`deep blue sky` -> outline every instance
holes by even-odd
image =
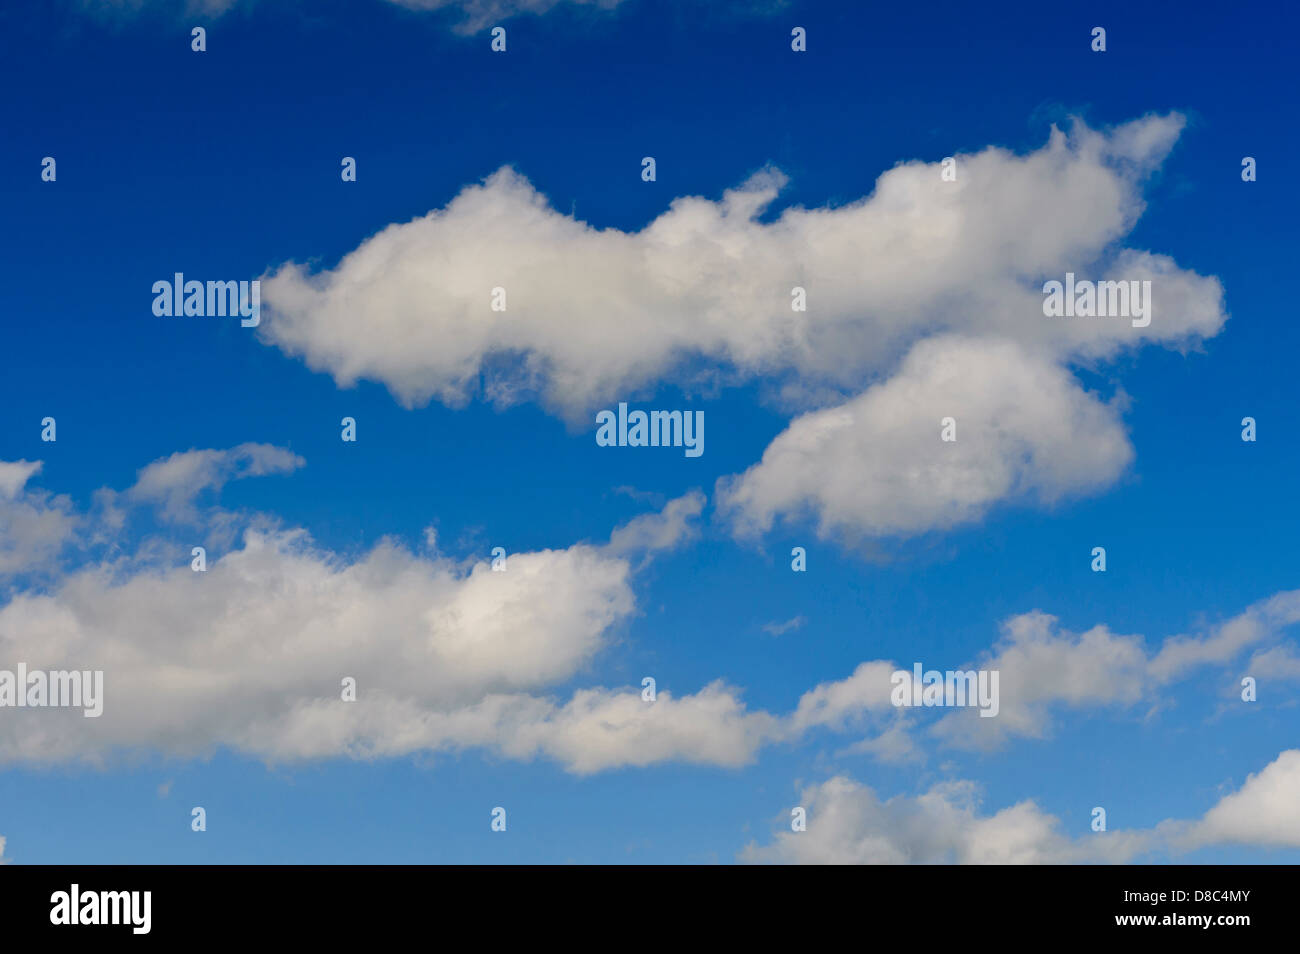
[[[976,526],[915,541],[874,560],[816,540],[809,526],[780,526],[756,547],[738,545],[706,516],[703,540],[659,559],[637,585],[641,614],[571,687],[636,683],[645,672],[687,693],[718,677],[743,688],[750,707],[788,712],[803,691],[873,658],[970,660],[994,641],[1000,619],[1039,607],[1078,632],[1100,622],[1157,643],[1299,584],[1294,299],[1296,195],[1296,14],[1281,4],[793,4],[766,15],[724,5],[629,1],[607,14],[559,9],[508,21],[510,53],[494,58],[485,34],[457,35],[449,15],[411,12],[382,2],[257,3],[219,17],[94,17],[67,3],[7,7],[0,15],[0,191],[6,266],[0,387],[0,460],[44,460],[38,484],[88,506],[97,487],[127,488],[144,464],[177,451],[265,441],[302,454],[308,466],[292,475],[231,483],[222,505],[271,512],[333,549],[358,554],[389,534],[415,545],[429,523],[456,554],[537,549],[599,539],[646,506],[613,489],[626,485],[670,498],[749,467],[788,420],[743,385],[697,401],[711,421],[703,459],[606,451],[535,406],[404,409],[376,382],[343,389],[230,322],[166,322],[151,315],[151,283],[170,274],[256,276],[290,259],[329,266],[381,227],[420,216],[507,163],[529,178],[554,206],[602,228],[640,229],[682,194],[714,198],[769,162],[791,177],[776,206],[840,204],[864,196],[894,163],[999,145],[1021,153],[1042,146],[1052,122],[1077,114],[1100,126],[1176,109],[1189,117],[1188,129],[1145,193],[1148,210],[1128,240],[1223,281],[1230,321],[1198,354],[1149,348],[1081,373],[1090,387],[1132,396],[1125,419],[1138,459],[1116,487],[1047,510],[1003,507]],[[1218,673],[1182,685],[1174,707],[1147,721],[1140,710],[1067,713],[1047,741],[1021,740],[994,754],[940,752],[919,768],[835,755],[849,740],[827,734],[764,749],[755,765],[737,770],[672,765],[573,777],[551,762],[518,763],[476,753],[363,763],[341,760],[276,769],[224,750],[196,762],[153,758],[103,769],[0,767],[0,833],[18,862],[467,861],[730,861],[748,840],[767,841],[803,783],[845,771],[887,795],[914,794],[948,775],[979,781],[990,811],[1030,797],[1082,837],[1092,805],[1109,805],[1113,829],[1195,817],[1300,739],[1300,710],[1270,701],[1249,714],[1218,716]],[[1300,861],[1300,852],[1226,848],[1199,851],[1199,861]],[[343,414],[362,421],[364,455],[337,440]],[[487,810],[511,805],[509,837],[488,833]],[[792,545],[809,546],[810,573],[788,572]],[[689,400],[667,385],[644,404],[672,408]],[[189,51],[188,26],[208,26],[208,53]],[[761,626],[798,616],[806,625],[774,639]],[[189,832],[189,806],[208,808],[207,836]],[[809,54],[790,55],[792,25],[808,28]],[[340,184],[339,158],[357,157],[359,182]],[[1108,53],[1087,49],[1092,25],[1108,27]],[[1087,553],[1106,545],[1108,573],[1090,573]],[[58,444],[40,443],[39,420],[58,418]],[[57,157],[58,183],[40,182],[40,157]],[[658,158],[658,182],[639,181],[641,156]],[[1257,444],[1238,440],[1244,415],[1260,421]],[[1258,158],[1259,182],[1240,182],[1240,159]]]

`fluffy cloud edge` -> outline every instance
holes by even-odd
[[[407,407],[435,400],[458,407],[476,394],[481,373],[490,379],[484,395],[508,403],[533,397],[577,426],[595,408],[680,376],[685,359],[712,361],[723,379],[768,378],[793,400],[799,386],[823,396],[828,385],[850,391],[887,370],[919,339],[937,333],[1015,339],[1028,349],[1063,359],[1095,360],[1144,343],[1175,345],[1215,335],[1226,319],[1218,280],[1181,270],[1167,257],[1117,246],[1142,212],[1141,183],[1174,145],[1185,121],[1175,114],[1145,117],[1101,133],[1077,122],[1068,135],[1055,129],[1044,147],[1022,156],[994,147],[965,157],[958,183],[943,182],[938,163],[906,162],[881,174],[872,193],[851,203],[827,208],[787,208],[769,223],[758,218],[778,196],[785,177],[769,169],[715,200],[685,195],[639,232],[602,229],[559,212],[520,175],[506,166],[420,218],[386,227],[322,272],[287,262],[263,278],[264,320],[258,336],[345,387],[361,379],[381,381]],[[1153,281],[1162,302],[1158,319],[1143,329],[1096,319],[1046,319],[1039,282],[1068,272]],[[807,289],[807,310],[791,312],[794,286]],[[490,307],[498,287],[508,292],[502,311]]]
[[[1033,800],[1024,800],[990,814],[981,814],[977,787],[969,781],[942,782],[919,796],[896,796],[884,801],[868,786],[841,775],[803,789],[800,798],[807,815],[805,831],[779,830],[765,846],[750,841],[737,856],[746,863],[845,864],[955,863],[960,864],[1038,864],[1127,863],[1156,851],[1179,853],[1217,844],[1263,848],[1300,847],[1300,750],[1286,750],[1194,821],[1167,820],[1150,829],[1107,831],[1072,838],[1063,833],[1060,818],[1042,810]]]

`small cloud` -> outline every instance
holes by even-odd
[[[621,485],[612,488],[612,492],[616,494],[626,496],[639,503],[647,504],[661,509],[668,499],[663,493],[648,491],[642,491],[630,485]]]
[[[762,627],[763,631],[772,636],[779,636],[791,631],[797,630],[803,626],[806,621],[804,616],[800,615],[782,623],[768,623]]]
[[[194,500],[204,491],[218,492],[231,480],[292,472],[306,464],[301,457],[285,449],[265,444],[245,443],[228,450],[193,450],[176,453],[153,462],[139,471],[137,481],[127,492],[127,497],[135,502],[158,504],[168,520],[193,523],[199,519]]]
[[[37,461],[18,460],[13,462],[0,461],[0,497],[9,500],[14,499],[32,476],[41,470],[43,462]]]
[[[698,532],[694,522],[703,510],[706,499],[703,493],[698,490],[694,490],[670,501],[659,512],[642,515],[615,529],[611,535],[609,550],[614,554],[649,553],[671,550],[682,543],[694,538]]]

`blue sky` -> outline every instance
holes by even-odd
[[[105,670],[105,716],[0,709],[0,829],[4,859],[19,862],[686,862],[870,860],[1300,862],[1300,742],[1293,359],[1300,335],[1288,313],[1294,262],[1294,13],[1271,6],[1007,5],[996,13],[956,3],[867,10],[853,4],[560,3],[538,14],[505,2],[468,27],[459,3],[422,11],[390,2],[260,3],[215,12],[59,4],[0,13],[8,73],[0,183],[8,243],[0,449],[14,488],[0,512],[0,670],[23,660]],[[960,669],[998,652],[1004,622],[1049,613],[1033,666],[1003,655],[1003,714],[963,735],[953,712],[893,712],[855,683],[826,724],[798,721],[801,698],[870,661]],[[1037,309],[1040,283],[1071,270],[1147,275],[1121,248],[1169,256],[1146,337],[1108,323],[1056,333]],[[705,411],[707,450],[597,447],[592,413],[618,405]],[[262,279],[265,322],[153,315],[151,285],[178,272],[197,279]],[[964,470],[936,462],[939,419],[908,396],[929,393],[925,347],[956,370],[958,441],[976,445]],[[825,409],[848,409],[862,435],[792,460],[764,452]],[[733,190],[774,167],[788,179],[754,215],[701,224]],[[807,351],[785,340],[789,298],[763,313],[768,284],[809,286]],[[505,318],[492,318],[476,266],[495,257],[513,297]],[[495,693],[548,714],[465,727]],[[364,724],[338,713],[337,684],[355,657]],[[610,533],[638,518],[672,540],[615,546]],[[477,337],[463,402],[446,357]],[[1045,155],[1054,124],[1072,139],[1044,173],[1020,159]],[[611,709],[579,723],[572,701],[597,688]],[[956,155],[961,198],[942,196],[939,162]],[[653,706],[624,708],[647,675],[662,693]],[[147,475],[151,462],[206,449],[219,453]],[[275,539],[265,565],[249,558],[248,531]],[[461,198],[460,211],[366,243]],[[1008,484],[962,506],[990,468]],[[496,545],[520,560],[495,577],[485,564]],[[409,592],[384,589],[404,572],[429,578]],[[442,598],[469,619],[437,629]],[[810,806],[808,832],[789,831],[796,805]],[[207,546],[209,571],[190,574],[194,545]],[[522,178],[473,191],[505,165]],[[825,489],[860,471],[866,491]],[[507,52],[488,49],[494,24],[507,28]],[[1258,701],[1238,699],[1244,675],[1258,679]],[[190,27],[207,28],[207,51],[190,51]],[[357,158],[357,182],[340,181],[342,156]],[[191,807],[207,809],[207,832],[190,831]],[[506,833],[489,830],[493,806],[508,810]],[[701,697],[717,679],[732,710]],[[790,50],[792,27],[807,28],[807,52]],[[342,417],[358,421],[358,441],[340,441]],[[1107,28],[1107,51],[1089,49],[1092,27]],[[1090,830],[1093,807],[1106,808],[1108,832]],[[1092,547],[1106,547],[1107,571],[1090,570]],[[794,546],[807,548],[807,572],[791,572]],[[371,271],[344,264],[363,245]]]

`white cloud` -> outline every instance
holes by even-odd
[[[899,713],[893,721],[879,734],[861,739],[845,748],[842,755],[866,754],[883,763],[894,763],[925,762],[926,754],[909,731],[903,716]]]
[[[774,717],[762,712],[748,712],[734,690],[714,682],[695,693],[679,697],[662,690],[653,704],[642,700],[639,689],[578,689],[566,703],[529,693],[489,693],[461,706],[444,706],[384,692],[370,704],[342,706],[330,699],[303,700],[278,720],[270,735],[258,727],[234,746],[276,762],[344,755],[355,758],[407,755],[419,751],[452,751],[480,747],[512,759],[552,758],[577,775],[628,766],[645,766],[671,760],[731,767],[749,763],[774,729]]]
[[[890,701],[891,675],[898,667],[889,661],[878,660],[859,664],[851,676],[841,680],[822,683],[802,695],[790,720],[790,730],[797,734],[817,726],[824,726],[839,729],[868,712],[888,712],[893,708]]]
[[[1105,404],[1081,389],[1071,374],[1050,360],[1010,342],[944,336],[925,340],[912,349],[896,375],[844,404],[798,417],[766,448],[761,461],[740,476],[719,481],[719,508],[731,517],[739,534],[751,535],[768,530],[778,514],[814,513],[819,536],[908,534],[973,522],[999,501],[1023,497],[1045,504],[1105,487],[1118,478],[1134,456],[1114,404]],[[941,441],[941,420],[954,419],[956,441]]]
[[[66,545],[73,541],[80,522],[68,498],[26,488],[27,481],[41,470],[42,462],[21,461],[0,463],[0,579],[17,574],[45,572],[49,570]]]
[[[510,555],[507,572],[493,572],[485,561],[465,571],[447,560],[416,557],[393,543],[382,543],[353,564],[314,547],[302,532],[248,533],[241,547],[210,561],[205,574],[181,567],[139,572],[123,581],[107,567],[92,566],[69,576],[50,594],[17,596],[0,610],[0,637],[7,659],[25,660],[31,669],[74,668],[105,671],[105,712],[98,720],[50,710],[23,710],[0,728],[0,760],[53,761],[78,756],[91,759],[115,746],[145,746],[189,755],[217,744],[290,757],[302,722],[323,701],[336,712],[334,729],[355,724],[363,733],[345,740],[351,748],[382,748],[418,728],[418,714],[470,706],[490,693],[539,688],[574,675],[601,648],[607,630],[634,610],[627,563],[586,545]],[[358,679],[357,717],[338,698],[345,675]],[[404,724],[375,719],[373,711],[412,720]],[[326,718],[315,712],[312,725],[327,729]]]
[[[669,502],[660,512],[643,515],[633,519],[612,533],[609,548],[614,553],[642,552],[649,553],[672,549],[694,538],[698,532],[694,520],[702,512],[706,499],[703,493],[697,490]]]
[[[289,263],[263,281],[263,338],[348,386],[362,378],[381,381],[408,406],[436,399],[455,406],[473,397],[482,373],[510,380],[488,390],[518,400],[521,381],[573,422],[587,423],[587,411],[657,382],[683,377],[682,362],[701,358],[719,363],[722,376],[783,378],[788,396],[829,386],[853,389],[890,368],[919,338],[942,332],[1017,340],[1026,350],[1059,358],[1101,358],[1145,341],[1180,343],[1216,333],[1225,319],[1219,282],[1178,269],[1166,258],[1114,247],[1142,211],[1140,183],[1174,144],[1184,120],[1175,116],[1144,118],[1105,135],[1079,125],[1025,157],[994,148],[960,158],[959,182],[942,182],[938,163],[906,162],[881,175],[871,195],[839,208],[787,209],[771,223],[757,221],[786,181],[778,171],[762,172],[716,201],[682,197],[639,233],[597,228],[556,211],[523,177],[505,168],[421,218],[388,227],[345,256],[336,267],[315,274]],[[1156,317],[1146,329],[1131,328],[1127,321],[1046,319],[1040,283],[1069,271],[1100,277],[1153,278]],[[508,311],[489,310],[490,290],[498,285],[507,289]],[[808,289],[808,312],[791,312],[791,288]]]
[[[1101,624],[1078,635],[1060,630],[1055,617],[1037,611],[1010,617],[1002,626],[1003,635],[992,652],[981,658],[974,668],[999,671],[1000,708],[996,718],[982,718],[973,710],[959,710],[944,716],[935,727],[935,734],[954,745],[976,748],[991,748],[1014,736],[1042,739],[1052,727],[1052,711],[1060,706],[1075,709],[1133,705],[1154,689],[1154,683],[1147,678],[1148,659],[1141,636],[1117,635]]]
[[[228,541],[240,522],[239,516],[208,507],[201,514],[195,500],[205,491],[217,492],[230,480],[276,473],[287,473],[303,465],[303,460],[289,451],[269,445],[249,443],[227,450],[189,450],[153,462],[140,470],[137,482],[123,494],[103,487],[94,494],[94,506],[89,514],[77,513],[70,498],[27,486],[32,478],[41,471],[42,461],[0,461],[0,579],[20,575],[44,576],[54,572],[61,555],[111,541],[122,530],[127,514],[124,504],[156,506],[164,519],[204,525],[209,543]]]
[[[1167,640],[1150,666],[1154,677],[1163,681],[1170,680],[1199,665],[1229,662],[1247,648],[1275,636],[1283,628],[1300,621],[1300,589],[1281,593],[1250,607],[1241,614],[1213,628],[1208,635],[1201,637],[1177,636]]]
[[[880,176],[872,194],[842,207],[786,209],[771,222],[759,221],[787,181],[779,171],[766,169],[716,200],[682,197],[640,232],[600,229],[555,210],[523,177],[506,167],[421,218],[388,227],[320,273],[289,262],[264,279],[261,338],[348,386],[364,378],[381,382],[408,407],[435,399],[456,407],[479,395],[504,405],[534,397],[576,426],[591,426],[590,411],[667,382],[691,386],[756,378],[786,406],[838,403],[796,419],[749,472],[719,484],[737,533],[761,534],[780,516],[814,515],[822,536],[907,535],[974,522],[1000,501],[1019,500],[1043,505],[1106,488],[1134,459],[1117,406],[1082,390],[1066,366],[1095,361],[1147,342],[1182,347],[1218,333],[1226,318],[1219,281],[1180,269],[1167,257],[1119,244],[1143,211],[1141,184],[1170,151],[1184,124],[1177,115],[1147,117],[1102,133],[1079,123],[1027,156],[992,147],[958,158],[958,181],[945,182],[936,163],[904,162]],[[1085,278],[1151,282],[1151,325],[1135,329],[1129,319],[1045,318],[1041,283],[1069,273]],[[938,441],[939,419],[957,419],[957,442]],[[807,291],[807,312],[790,309],[795,285]],[[491,292],[506,289],[507,311],[490,310]]]
[[[1042,738],[1050,731],[1052,710],[1060,706],[1080,708],[1131,704],[1143,698],[1151,686],[1146,677],[1147,658],[1140,637],[1117,636],[1101,625],[1081,635],[1059,632],[1054,618],[1038,611],[1014,616],[1003,623],[1003,638],[976,663],[940,665],[934,660],[925,661],[926,668],[998,670],[999,676],[997,716],[982,718],[976,708],[921,710],[903,710],[891,704],[892,674],[900,670],[910,674],[912,663],[875,660],[861,663],[850,677],[822,683],[803,694],[787,726],[796,735],[820,726],[844,732],[861,726],[880,734],[854,746],[854,752],[882,748],[882,754],[898,759],[910,755],[915,745],[907,738],[908,724],[931,711],[938,717],[929,729],[938,739],[957,747],[981,749],[995,748],[1013,737]]]
[[[799,802],[807,811],[807,831],[790,832],[788,821],[766,847],[751,843],[741,853],[741,860],[753,863],[842,864],[1062,864],[1089,861],[1127,861],[1145,848],[1147,838],[1126,833],[1102,833],[1072,840],[1061,833],[1059,819],[1042,811],[1033,801],[1023,801],[990,815],[980,815],[976,787],[971,782],[945,782],[916,797],[897,797],[882,801],[872,789],[840,775],[803,790]]]
[[[1047,738],[1059,710],[1125,709],[1138,704],[1157,705],[1164,688],[1201,666],[1228,665],[1250,646],[1273,643],[1270,651],[1255,654],[1250,669],[1260,677],[1287,678],[1297,671],[1293,644],[1283,641],[1285,627],[1300,621],[1300,590],[1282,592],[1256,603],[1199,637],[1179,636],[1167,638],[1156,653],[1149,652],[1141,635],[1118,635],[1102,624],[1077,634],[1060,628],[1057,618],[1038,610],[1016,615],[1002,622],[1000,639],[974,662],[923,660],[926,669],[996,670],[999,674],[998,715],[982,718],[976,708],[921,710],[896,709],[890,702],[890,676],[896,670],[911,671],[912,661],[875,660],[861,663],[848,678],[823,682],[804,694],[786,724],[787,738],[821,726],[840,732],[862,727],[872,734],[851,748],[897,759],[910,756],[915,745],[908,736],[909,728],[920,731],[929,712],[936,717],[927,730],[946,745],[988,751],[1016,738]]]
[[[1208,844],[1244,844],[1248,845],[1300,847],[1300,748],[1283,752],[1259,773],[1250,775],[1239,790],[1222,798],[1204,817],[1179,836],[1179,844],[1186,849]]]
[[[222,746],[275,761],[341,756],[361,758],[482,746],[512,758],[552,757],[577,773],[674,759],[731,766],[745,763],[775,730],[775,716],[747,712],[736,691],[716,682],[691,695],[661,691],[653,705],[642,701],[639,689],[581,689],[561,704],[544,693],[580,674],[636,610],[631,559],[668,548],[690,537],[704,501],[697,491],[614,531],[610,543],[511,554],[502,573],[483,561],[467,565],[439,555],[419,556],[388,540],[353,561],[320,548],[300,529],[247,529],[240,546],[210,557],[206,573],[160,563],[144,553],[126,562],[90,563],[39,592],[19,592],[0,607],[0,655],[35,670],[74,669],[104,671],[103,715],[87,720],[79,709],[20,708],[0,722],[0,763],[107,762],[122,753],[145,749],[189,757]],[[173,509],[190,506],[195,486],[218,488],[229,476],[291,469],[302,461],[275,449],[246,444],[232,452],[189,452],[146,466],[130,496],[154,499]],[[343,678],[357,680],[357,702],[341,701]]]
[[[744,765],[777,730],[778,718],[746,710],[736,691],[717,682],[684,696],[662,689],[652,705],[642,701],[640,690],[582,689],[563,704],[538,694],[579,674],[635,610],[630,555],[667,546],[689,531],[683,522],[703,504],[699,494],[668,502],[663,514],[614,531],[613,544],[510,554],[504,573],[481,561],[468,567],[442,557],[420,557],[388,541],[351,563],[318,547],[302,531],[246,532],[241,546],[210,561],[205,574],[187,567],[89,566],[66,576],[48,593],[20,593],[0,609],[0,644],[5,659],[24,661],[31,670],[71,668],[105,671],[104,715],[86,720],[80,710],[18,709],[0,724],[0,762],[108,761],[118,752],[146,749],[189,757],[222,746],[276,761],[342,756],[363,758],[483,746],[511,758],[550,757],[577,773],[673,760],[729,766]],[[341,680],[357,679],[357,702],[341,701]]]
[[[285,449],[266,444],[245,443],[230,449],[191,450],[177,453],[151,463],[139,471],[136,482],[126,493],[131,501],[158,504],[167,519],[192,522],[198,518],[194,503],[197,496],[205,491],[219,491],[228,481],[271,474],[286,474],[306,464],[302,458]]]
[[[746,709],[739,691],[716,681],[693,694],[661,691],[655,704],[643,703],[638,688],[580,688],[561,701],[549,693],[579,677],[637,610],[632,583],[641,562],[692,537],[705,501],[696,490],[613,531],[609,542],[511,554],[505,572],[384,541],[354,559],[317,547],[304,532],[253,514],[238,546],[210,553],[207,572],[197,573],[159,541],[58,576],[39,590],[18,591],[0,607],[0,655],[38,669],[104,670],[104,715],[86,720],[78,710],[20,709],[0,724],[0,762],[106,761],[119,751],[150,750],[190,756],[223,746],[276,761],[340,756],[365,757],[480,747],[514,758],[552,757],[576,773],[673,759],[729,766],[745,764],[767,743],[798,740],[814,729],[869,733],[850,749],[898,761],[921,756],[910,733],[922,716],[890,705],[890,676],[899,666],[888,660],[864,661],[848,678],[823,683],[806,692],[788,716]],[[999,715],[985,720],[969,710],[935,713],[930,730],[951,744],[979,748],[1046,734],[1057,707],[1126,706],[1148,699],[1171,678],[1168,660],[1226,661],[1225,632],[1236,651],[1267,645],[1295,617],[1299,590],[1266,599],[1198,639],[1178,636],[1151,657],[1138,636],[1117,636],[1101,625],[1077,636],[1058,629],[1055,618],[1034,611],[1007,620],[1002,638],[977,666],[1001,672]],[[140,471],[151,500],[189,505],[193,485],[219,487],[226,474],[281,470],[302,463],[285,452],[246,451],[194,452],[165,459]],[[339,696],[343,677],[357,679],[358,702],[345,704]],[[5,505],[27,505],[24,491]],[[112,535],[114,527],[90,526],[94,532]]]
[[[749,844],[739,855],[744,862],[809,864],[1031,864],[1126,863],[1146,853],[1163,850],[1184,851],[1207,845],[1244,845],[1262,847],[1300,847],[1300,750],[1287,750],[1255,776],[1251,775],[1239,790],[1224,797],[1200,819],[1192,822],[1168,820],[1151,829],[1090,833],[1071,838],[1062,833],[1060,821],[1028,799],[989,815],[981,814],[977,787],[969,781],[947,781],[916,797],[898,796],[884,801],[870,788],[840,775],[804,789],[799,802],[807,811],[807,831],[790,832],[787,817],[768,845]]]
[[[30,478],[40,471],[43,465],[41,461],[30,462],[25,460],[21,460],[13,462],[0,461],[0,499],[7,500],[13,500],[23,489]]]
[[[735,691],[716,681],[695,694],[676,698],[669,692],[659,692],[654,703],[646,703],[636,691],[612,692],[601,690],[582,690],[548,720],[525,726],[503,746],[508,754],[523,755],[539,749],[577,772],[587,773],[627,765],[644,766],[671,759],[733,768],[748,763],[776,730],[778,719],[764,712],[748,712]]]
[[[1300,656],[1291,645],[1279,645],[1254,654],[1244,670],[1244,674],[1253,675],[1260,680],[1274,680],[1283,681],[1300,680]]]

